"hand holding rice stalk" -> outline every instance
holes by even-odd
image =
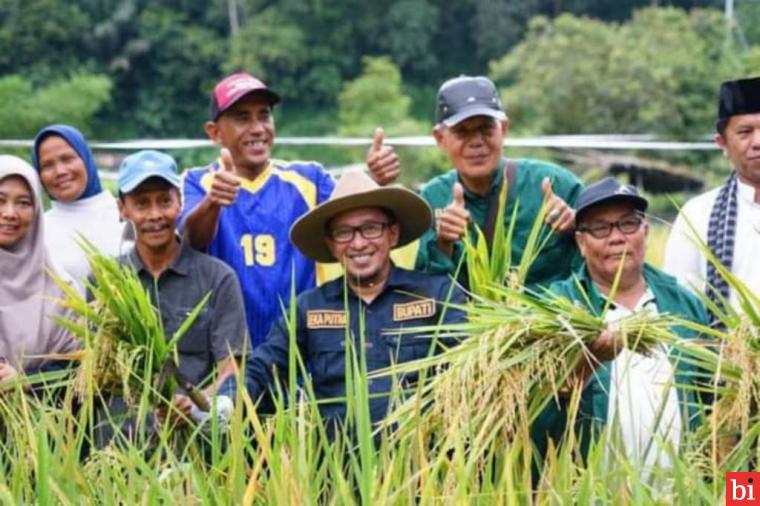
[[[445,435],[462,434],[485,450],[499,438],[511,442],[519,432],[527,433],[528,427],[552,398],[557,399],[561,390],[573,380],[577,369],[581,363],[599,364],[588,348],[609,327],[602,316],[592,315],[586,308],[549,293],[542,295],[525,292],[524,284],[530,267],[546,244],[551,232],[544,224],[546,203],[536,216],[518,266],[511,266],[511,245],[516,224],[517,202],[507,231],[502,220],[496,220],[491,248],[487,246],[484,234],[476,227],[477,239],[474,245],[469,234],[465,236],[466,263],[474,304],[462,308],[468,315],[469,323],[421,330],[432,336],[471,337],[441,355],[412,363],[399,364],[378,374],[394,374],[430,369],[439,373],[428,381],[420,381],[416,396],[401,405],[388,419],[388,423],[398,427],[400,437],[412,434],[420,428]],[[634,314],[616,323],[624,345],[631,350],[647,354],[658,344],[673,342],[668,318],[664,315]],[[503,216],[508,190],[504,184],[499,195],[497,216]],[[619,269],[613,289],[614,294],[622,271]]]
[[[548,293],[544,295],[529,294],[506,287],[492,285],[488,290],[496,300],[508,301],[507,305],[481,300],[462,308],[469,315],[469,323],[421,330],[432,336],[471,336],[442,354],[419,361],[400,364],[376,374],[393,375],[415,371],[434,370],[436,375],[420,383],[414,396],[399,406],[387,419],[387,423],[397,428],[396,437],[418,437],[415,433],[436,434],[436,439],[444,448],[459,446],[463,437],[476,456],[498,445],[512,443],[528,433],[530,425],[553,398],[558,399],[562,388],[571,380],[576,367],[584,361],[596,363],[588,348],[608,326],[602,315],[597,316],[572,301]],[[677,338],[669,332],[673,321],[668,315],[637,313],[618,321],[617,325],[625,347],[639,353],[647,354],[662,343],[676,345]]]
[[[206,304],[210,294],[206,295],[193,310],[174,335],[167,341],[159,314],[151,302],[150,297],[131,267],[119,265],[117,260],[100,254],[93,245],[84,238],[80,238],[80,245],[89,258],[93,280],[87,283],[88,290],[92,295],[93,300],[90,304],[79,292],[60,279],[55,280],[65,294],[65,298],[59,302],[79,316],[79,321],[58,320],[59,324],[70,330],[82,341],[84,350],[81,355],[81,366],[75,380],[75,391],[83,396],[91,386],[97,388],[100,393],[121,395],[128,400],[135,400],[134,392],[140,392],[152,398],[157,394],[171,400],[177,384],[171,375],[163,381],[157,393],[154,387],[167,363],[176,361],[176,345]]]

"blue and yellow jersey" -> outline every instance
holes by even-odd
[[[243,180],[240,192],[234,205],[222,209],[216,234],[208,249],[208,253],[223,260],[233,268],[239,278],[244,298],[246,316],[253,347],[263,342],[273,323],[281,318],[283,309],[288,307],[291,291],[291,280],[295,281],[295,294],[316,286],[315,263],[304,257],[289,241],[289,228],[299,217],[329,197],[334,187],[334,181],[321,165],[314,162],[288,162],[272,160],[267,168],[254,180]],[[210,188],[214,175],[220,166],[218,160],[209,166],[187,170],[183,180],[183,208],[179,223],[202,201]]]

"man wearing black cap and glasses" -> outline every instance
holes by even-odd
[[[582,391],[577,425],[587,446],[590,433],[606,426],[610,429],[607,437],[622,444],[617,450],[623,451],[645,469],[650,466],[669,466],[671,455],[676,454],[683,433],[696,427],[700,420],[693,385],[703,378],[691,362],[681,359],[678,353],[664,346],[657,347],[647,356],[630,351],[623,346],[622,336],[610,327],[589,347],[590,355],[578,368],[576,384]],[[704,307],[694,294],[680,285],[676,279],[645,263],[649,227],[643,214],[648,204],[635,187],[622,185],[613,178],[607,178],[586,188],[579,197],[576,218],[578,225],[574,235],[586,265],[569,279],[551,284],[550,292],[577,302],[596,315],[603,315],[610,324],[635,312],[668,313],[702,325],[707,321]],[[541,449],[541,435],[557,439],[562,435],[564,421],[552,403],[533,430]],[[671,331],[683,338],[695,338],[694,332],[679,325]]]
[[[464,250],[462,239],[468,226],[478,224],[490,245],[497,218],[503,220],[508,231],[515,206],[519,203],[511,248],[513,265],[520,261],[530,232],[543,204],[547,202],[546,222],[554,231],[528,273],[527,283],[544,283],[570,275],[577,252],[570,233],[574,228],[574,213],[572,207],[582,187],[578,179],[570,172],[558,166],[539,160],[507,160],[502,155],[503,144],[508,132],[509,122],[494,84],[485,77],[462,76],[446,81],[438,91],[436,119],[433,134],[438,145],[447,155],[454,169],[433,179],[422,188],[421,194],[434,210],[436,223],[421,237],[416,268],[437,273],[452,273],[456,269]],[[504,216],[497,217],[498,197],[504,183],[509,188]]]
[[[710,264],[703,253],[699,243],[704,242],[723,265],[746,284],[753,293],[760,294],[760,264],[756,257],[760,247],[760,77],[723,82],[721,86],[715,140],[731,164],[733,169],[727,181],[719,187],[692,199],[684,206],[674,224],[665,251],[664,270],[674,275],[685,284],[705,293],[717,304],[726,299],[736,306],[738,301],[714,266]]]

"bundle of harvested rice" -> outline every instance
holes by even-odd
[[[56,280],[66,296],[58,303],[71,309],[78,317],[77,322],[59,319],[58,323],[73,332],[82,342],[81,365],[74,383],[77,394],[84,395],[92,385],[100,394],[118,394],[129,400],[135,400],[135,394],[149,391],[151,396],[157,394],[167,399],[171,398],[177,385],[170,374],[163,382],[159,377],[169,361],[176,361],[176,345],[195,320],[207,302],[210,294],[206,295],[193,310],[174,335],[166,339],[161,319],[149,296],[133,269],[127,265],[120,265],[116,259],[100,254],[92,244],[83,239],[79,242],[90,262],[92,275],[86,285],[91,298],[90,303],[78,291],[61,280]]]

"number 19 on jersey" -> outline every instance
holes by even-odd
[[[240,244],[243,249],[245,265],[248,266],[258,265],[263,266],[272,266],[275,262],[275,240],[273,236],[269,234],[251,235],[253,234],[244,234],[241,238]]]

